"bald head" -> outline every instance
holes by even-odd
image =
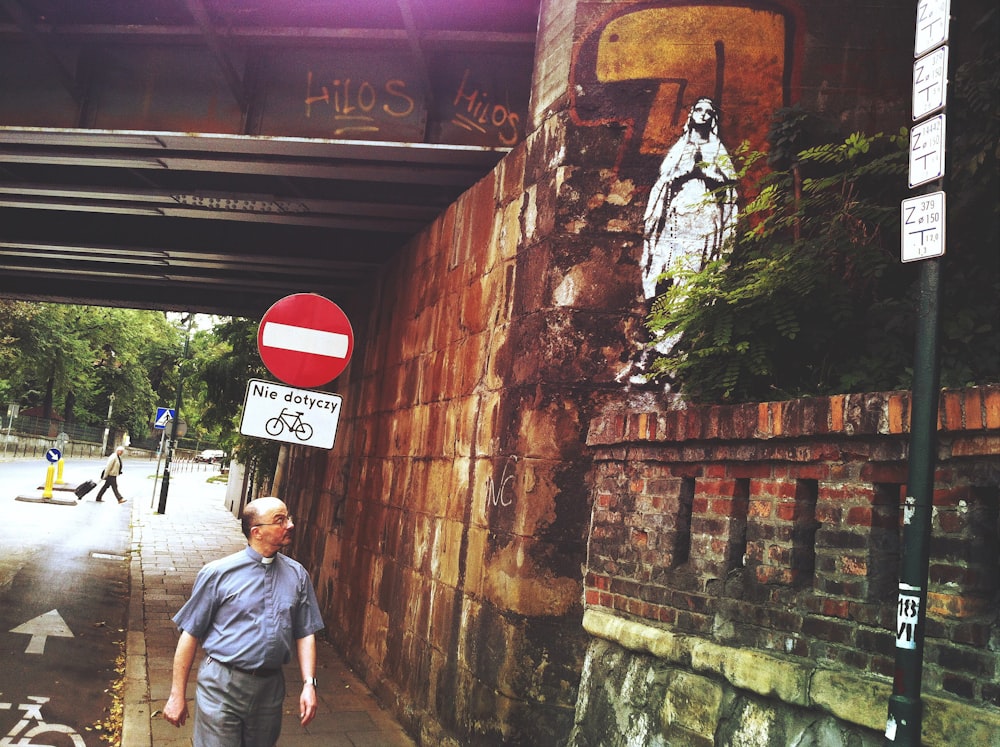
[[[253,526],[267,522],[271,516],[280,511],[287,514],[287,509],[283,501],[274,496],[269,496],[253,500],[244,507],[242,515],[242,529],[245,536],[249,538]]]

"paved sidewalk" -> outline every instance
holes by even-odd
[[[166,509],[162,516],[152,508],[153,479],[148,480],[148,493],[129,497],[132,511],[131,588],[126,658],[125,713],[122,747],[190,747],[193,718],[178,730],[159,715],[169,693],[173,653],[178,635],[170,618],[186,600],[196,574],[204,563],[243,548],[246,544],[237,520],[223,506],[225,485],[207,483],[208,472],[172,475]],[[299,669],[294,660],[285,670],[288,693],[280,747],[413,747],[415,743],[385,709],[381,708],[367,687],[355,676],[328,642],[318,641],[319,713],[305,730],[298,724]],[[189,708],[194,709],[193,696],[200,653],[188,685]]]

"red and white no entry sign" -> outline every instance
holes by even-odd
[[[318,294],[303,293],[288,296],[273,304],[263,316],[258,331],[258,350],[267,369],[282,382],[297,387],[316,387],[327,383],[340,374],[347,365],[353,350],[353,331],[349,321],[340,306]]]

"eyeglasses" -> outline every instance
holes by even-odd
[[[268,523],[263,523],[252,525],[253,528],[264,526],[273,526],[271,525],[285,526],[294,523],[292,514],[291,515],[283,516],[276,517],[276,520]]]

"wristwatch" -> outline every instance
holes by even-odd
[[[304,685],[311,685],[315,688],[318,687],[318,681],[316,677],[312,677],[310,678],[306,678],[303,682]]]

